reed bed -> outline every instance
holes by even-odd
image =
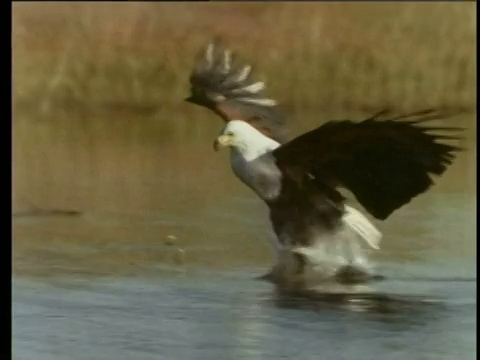
[[[267,80],[270,95],[280,101],[295,132],[303,131],[332,118],[371,113],[386,107],[401,110],[438,106],[474,111],[476,98],[476,30],[475,3],[459,2],[420,3],[268,3],[155,3],[151,2],[53,3],[13,3],[14,155],[14,204],[18,207],[58,207],[118,210],[121,204],[130,203],[129,209],[144,211],[185,203],[202,208],[212,194],[231,194],[232,188],[243,194],[226,167],[210,154],[211,139],[219,130],[220,122],[208,111],[183,102],[189,91],[188,78],[194,55],[215,36],[220,36],[241,58],[255,65],[258,78]],[[199,193],[196,189],[210,183],[213,176],[220,179],[217,187]],[[468,126],[475,127],[475,117],[462,119]]]

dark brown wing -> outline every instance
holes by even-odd
[[[455,140],[459,137],[446,134],[463,129],[450,127],[435,127],[419,126],[430,120],[440,119],[450,115],[429,110],[380,120],[381,116],[385,117],[388,113],[384,112],[361,122],[355,122],[348,120],[329,122],[318,128],[302,135],[276,149],[273,154],[281,171],[287,176],[301,180],[308,174],[319,187],[332,189],[332,194],[339,195],[333,190],[338,186],[342,186],[350,190],[366,210],[378,219],[385,219],[394,211],[428,189],[433,183],[430,175],[441,175],[452,162],[456,152],[462,149],[455,146],[439,143],[438,140]],[[432,133],[436,131],[443,132],[443,135]]]
[[[284,142],[286,138],[286,130],[284,118],[278,110],[276,101],[268,98],[263,93],[265,82],[252,82],[250,78],[252,66],[238,64],[230,50],[224,48],[219,40],[215,40],[199,55],[190,76],[191,94],[186,100],[190,102],[207,108],[213,111],[226,122],[232,120],[243,120],[249,123],[263,133],[277,141]]]

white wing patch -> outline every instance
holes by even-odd
[[[221,102],[226,100],[226,98],[223,94],[211,92],[207,92],[206,94],[208,98],[216,102]]]
[[[223,65],[222,71],[224,74],[228,74],[230,72],[231,68],[231,62],[232,58],[231,51],[229,50],[225,50],[223,56],[223,61],[222,65]]]
[[[235,89],[231,92],[236,93],[240,93],[247,92],[253,94],[255,94],[265,89],[265,83],[261,81],[260,81],[250,85],[236,89]]]
[[[252,68],[251,65],[246,65],[235,75],[234,80],[238,82],[240,82],[245,81],[248,77],[250,73]]]
[[[207,68],[211,68],[213,64],[213,55],[215,46],[214,43],[210,43],[206,49],[205,54],[205,58],[207,62]]]
[[[252,98],[248,98],[244,97],[246,98],[237,98],[236,100],[240,102],[249,103],[258,105],[263,106],[273,106],[277,105],[277,102],[275,100],[271,99],[259,98],[260,99]]]
[[[345,213],[342,219],[345,225],[346,225],[353,230],[362,238],[366,241],[368,245],[374,249],[378,250],[380,241],[382,237],[381,232],[360,212],[352,207],[345,205]]]

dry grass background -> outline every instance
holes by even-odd
[[[247,3],[243,4],[147,3],[81,3],[26,3],[14,5],[14,21],[15,93],[17,106],[35,106],[44,111],[56,107],[70,107],[100,111],[131,111],[136,114],[149,114],[159,111],[178,115],[178,110],[173,108],[186,93],[188,73],[194,53],[215,35],[220,35],[247,60],[254,62],[262,76],[271,80],[271,90],[293,114],[302,111],[326,112],[364,109],[369,110],[387,105],[403,108],[433,105],[472,107],[475,100],[475,3],[469,3],[319,3]]]
[[[195,170],[213,168],[217,163],[203,144],[209,143],[221,125],[209,111],[181,102],[188,92],[188,78],[194,54],[215,35],[221,35],[231,47],[256,66],[259,78],[268,80],[270,94],[279,100],[289,117],[294,133],[313,127],[330,118],[366,114],[388,106],[402,111],[434,106],[446,106],[466,110],[474,110],[476,97],[475,4],[458,2],[420,3],[188,3],[47,3],[15,3],[13,9],[14,119],[14,171],[15,205],[22,206],[17,200],[48,206],[86,207],[95,203],[116,202],[110,188],[117,186],[118,192],[136,197],[142,182],[158,183],[162,188],[162,180],[182,178],[181,171],[167,172],[180,166],[190,166]],[[185,156],[185,142],[196,149]],[[89,198],[98,189],[98,202]],[[468,125],[474,126],[474,117],[469,117]],[[204,181],[213,174],[206,172]],[[161,201],[162,195],[151,206]],[[108,208],[119,208],[117,203]]]
[[[188,78],[194,56],[213,36],[220,35],[233,50],[256,67],[257,77],[267,80],[270,95],[280,101],[288,116],[294,134],[312,128],[333,117],[369,115],[384,106],[407,111],[436,105],[474,111],[476,98],[476,30],[475,3],[458,2],[416,3],[389,2],[383,3],[156,3],[152,2],[84,3],[83,2],[13,3],[13,53],[14,109],[13,127],[14,211],[38,208],[78,209],[85,212],[129,214],[108,228],[108,221],[88,225],[58,224],[40,228],[25,226],[16,228],[16,264],[23,257],[43,258],[45,246],[56,249],[67,239],[80,248],[88,238],[100,242],[116,238],[115,250],[123,243],[130,246],[135,235],[150,244],[174,231],[192,242],[230,235],[239,240],[238,249],[253,259],[262,257],[251,238],[263,236],[266,226],[246,232],[245,225],[254,209],[243,201],[254,198],[231,174],[224,154],[213,155],[211,141],[222,123],[208,111],[183,102],[189,90]],[[462,191],[475,188],[475,163],[473,151],[470,156],[460,159],[439,185],[444,190]],[[145,233],[142,215],[156,213],[171,214],[171,219]],[[228,223],[228,230],[211,226],[207,234],[199,235],[199,229],[170,225],[181,222]],[[57,259],[60,264],[84,258],[73,248],[65,248]],[[455,120],[472,129],[468,134],[470,147],[475,147],[473,115]],[[141,262],[129,249],[120,257],[108,256],[123,269],[126,258]],[[104,266],[106,259],[102,254],[94,265],[84,267],[92,269]],[[151,256],[148,246],[140,258]],[[46,259],[47,269],[53,265]]]

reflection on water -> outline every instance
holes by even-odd
[[[354,295],[320,295],[316,293],[278,294],[269,284],[253,279],[265,272],[272,260],[269,245],[270,230],[265,207],[230,172],[227,153],[213,154],[210,145],[219,123],[206,122],[194,136],[173,136],[164,123],[144,123],[121,119],[87,119],[77,122],[70,118],[35,122],[16,116],[14,137],[14,208],[18,216],[14,217],[14,354],[17,359],[50,359],[63,358],[86,359],[290,359],[472,359],[475,348],[475,271],[476,251],[475,152],[463,153],[432,190],[397,212],[387,221],[378,225],[385,235],[379,252],[372,255],[387,278]],[[472,149],[476,143],[471,138],[467,145]],[[74,211],[66,214],[51,209]]]
[[[423,287],[422,295],[408,295],[408,289],[400,283],[385,283],[383,291],[376,294],[358,296],[316,297],[283,295],[274,293],[267,284],[250,280],[252,273],[238,273],[234,275],[204,273],[193,278],[177,277],[161,277],[151,281],[118,278],[90,281],[78,279],[57,279],[56,284],[16,279],[14,286],[14,349],[18,359],[42,359],[63,358],[88,359],[96,358],[109,359],[277,359],[281,358],[322,359],[402,359],[472,359],[475,348],[476,303],[474,282],[459,283],[444,281],[427,291],[422,283],[417,290]],[[387,296],[393,289],[397,294]]]
[[[14,339],[13,346],[16,359],[50,360],[56,358],[93,359],[282,359],[379,359],[472,359],[476,346],[475,248],[473,198],[445,193],[437,194],[431,199],[404,210],[385,227],[384,247],[377,258],[379,270],[386,278],[356,292],[328,294],[315,292],[287,293],[277,292],[270,284],[254,279],[270,265],[267,224],[257,215],[265,210],[255,204],[229,199],[230,206],[238,208],[238,217],[212,210],[194,214],[151,214],[147,216],[87,212],[77,217],[15,217]],[[182,262],[178,261],[178,249],[184,250],[185,256]]]
[[[245,188],[232,174],[228,162],[228,152],[214,153],[210,145],[222,125],[218,119],[195,116],[181,120],[202,131],[194,134],[173,135],[167,130],[173,121],[161,114],[158,118],[118,118],[78,116],[59,114],[47,120],[32,119],[18,112],[14,125],[14,204],[17,211],[28,209],[33,207],[123,213],[146,213],[160,211],[195,214],[214,210],[223,216],[237,216],[237,208],[246,204],[239,200],[234,205],[230,200],[233,195],[241,199],[255,199],[250,190]],[[476,170],[474,128],[475,116],[454,118],[454,126],[467,126],[466,139],[461,145],[471,149],[459,157],[440,180],[433,191],[470,195],[475,193],[475,176]],[[302,122],[303,131],[319,125],[319,118],[313,117]],[[295,135],[301,132],[298,125],[292,130]],[[453,125],[449,122],[442,125]]]
[[[220,199],[219,207],[235,209],[236,216],[217,212],[208,208],[204,212],[184,213],[151,213],[147,215],[125,215],[106,213],[86,212],[78,216],[39,216],[14,218],[14,270],[17,275],[40,276],[76,275],[91,276],[155,276],[168,272],[194,272],[196,268],[204,268],[229,270],[248,267],[262,267],[261,274],[270,266],[273,257],[268,240],[271,235],[265,209],[256,201],[242,203],[232,199]],[[475,268],[475,225],[476,219],[474,198],[464,195],[434,194],[433,199],[418,202],[399,212],[388,221],[380,226],[384,234],[381,250],[370,254],[378,262],[387,261],[396,263],[400,274],[409,274],[413,268],[420,266],[424,276],[432,278],[443,278],[447,275],[460,277],[471,276]],[[447,264],[441,267],[435,267],[439,264]]]

